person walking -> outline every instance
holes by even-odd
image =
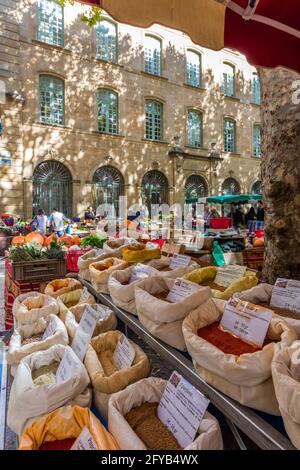
[[[265,213],[263,201],[258,201],[257,215],[256,230],[263,230],[264,228]]]
[[[91,206],[89,208],[88,206],[86,213],[85,211],[84,220],[87,222],[91,222],[95,220],[96,218],[96,216],[95,212]]]
[[[64,214],[60,212],[55,208],[54,208],[50,216],[50,220],[49,220],[52,233],[53,232],[59,237],[61,237],[64,233],[64,223],[65,221],[69,223],[69,219],[66,218]]]
[[[255,210],[253,206],[252,205],[247,213],[246,212],[245,218],[245,222],[249,232],[253,232],[255,230],[256,222],[256,214]]]
[[[33,221],[34,226],[40,233],[45,234],[46,234],[48,222],[48,219],[43,209],[38,209],[38,213],[35,217]]]

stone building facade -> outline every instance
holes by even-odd
[[[63,46],[51,44],[40,37],[41,20],[38,11],[39,4],[51,0],[0,0],[0,78],[6,85],[6,101],[0,105],[0,115],[4,129],[0,142],[0,151],[10,156],[10,162],[0,161],[0,211],[10,211],[30,218],[33,209],[42,206],[48,210],[55,205],[69,214],[81,214],[88,205],[113,201],[117,194],[126,194],[129,204],[156,202],[183,203],[187,197],[235,191],[245,193],[259,189],[260,175],[260,159],[254,156],[254,129],[260,125],[260,105],[253,103],[253,79],[255,71],[238,52],[227,50],[216,52],[194,45],[188,37],[182,33],[157,25],[145,30],[122,24],[115,25],[117,41],[116,64],[97,57],[97,32],[80,21],[80,16],[87,7],[77,4],[75,8],[65,7],[63,19]],[[64,118],[61,124],[46,123],[41,117],[41,76],[53,77],[62,81],[64,90]],[[117,98],[117,132],[99,131],[99,107],[97,101],[97,92],[104,89],[113,92]],[[155,141],[146,139],[145,104],[148,100],[161,104],[161,137]],[[145,72],[145,43],[147,36],[160,41],[161,47],[160,71],[158,75]],[[199,54],[201,80],[195,87],[187,83],[187,51]],[[194,111],[200,115],[202,122],[201,142],[190,146],[189,111]],[[224,119],[229,119],[235,126],[234,147],[225,152],[224,133]],[[233,69],[234,81],[227,86],[235,88],[231,96],[224,95],[224,70],[229,66]]]

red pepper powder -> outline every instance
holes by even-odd
[[[74,438],[69,438],[62,440],[48,441],[43,443],[38,450],[45,451],[66,451],[70,450],[74,443],[76,439]]]

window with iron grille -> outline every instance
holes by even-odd
[[[97,58],[108,62],[117,63],[118,59],[117,29],[117,25],[107,20],[102,20],[96,28],[96,56]]]
[[[203,122],[202,115],[200,112],[192,110],[188,112],[188,145],[199,148],[203,146]]]
[[[252,80],[252,103],[259,105],[261,104],[261,93],[260,80],[257,73],[253,73]]]
[[[261,155],[261,129],[260,125],[254,125],[253,128],[253,155],[256,157],[260,157]]]
[[[98,91],[98,131],[111,134],[118,134],[118,94],[110,90],[103,89]]]
[[[234,120],[229,118],[225,118],[224,121],[224,151],[227,152],[235,153],[236,151],[236,124]]]
[[[191,51],[187,51],[187,56],[186,61],[187,59],[186,70],[186,83],[189,85],[196,87],[200,87],[202,83],[201,70],[201,55],[195,52]]]
[[[40,110],[40,121],[43,123],[55,125],[64,125],[64,80],[51,76],[41,75],[39,79]]]
[[[161,68],[162,56],[161,58],[162,45],[161,40],[156,38],[152,36],[147,35],[145,38],[144,56],[145,66],[145,72],[155,75],[160,76],[161,74]]]
[[[234,97],[235,95],[235,67],[227,63],[223,63],[223,76],[222,91],[225,96]]]
[[[146,139],[157,141],[163,141],[163,106],[160,102],[149,100],[147,100],[145,104],[146,129],[146,136],[145,134]]]
[[[62,6],[58,4],[55,0],[38,0],[38,40],[54,45],[64,47],[64,11]]]

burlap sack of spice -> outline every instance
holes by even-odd
[[[275,415],[280,415],[276,398],[271,373],[271,364],[275,353],[291,345],[296,338],[296,333],[281,319],[277,317],[272,318],[267,336],[271,339],[279,341],[265,345],[263,349],[251,354],[243,354],[239,356],[224,353],[212,344],[197,335],[197,330],[221,320],[225,307],[226,302],[215,299],[210,299],[190,313],[183,322],[183,333],[188,351],[192,358],[196,371],[206,382],[242,404]]]
[[[252,288],[246,291],[235,295],[237,298],[256,304],[270,304],[273,290],[273,286],[268,284],[263,283]],[[276,316],[283,319],[295,330],[299,340],[300,338],[300,312],[299,315],[299,320],[294,318],[282,317],[278,315],[274,312]],[[272,307],[269,308],[272,309]]]
[[[81,282],[73,278],[65,278],[63,279],[57,279],[52,281],[48,283],[45,289],[45,294],[50,296],[54,298],[56,298],[66,293],[82,288]]]
[[[68,309],[61,302],[60,307],[60,313],[59,315],[66,327],[69,336],[71,340],[74,338],[75,334],[80,322],[82,316],[86,308],[90,304],[83,304],[79,305],[73,309]],[[105,306],[101,304],[101,308],[105,310],[108,315],[104,318],[100,318],[96,324],[95,329],[93,333],[93,337],[97,336],[100,334],[116,329],[117,325],[117,319],[115,315],[112,310]],[[93,304],[89,307],[96,309],[98,308],[98,304]]]
[[[91,305],[96,303],[96,301],[93,295],[89,293],[87,289],[85,288],[83,289],[78,289],[59,296],[57,300],[61,302],[65,307],[73,313],[75,313],[77,308],[82,306],[83,305]]]
[[[119,340],[122,335],[121,331],[112,331],[100,335],[92,339],[91,344],[88,349],[86,354],[84,363],[89,374],[92,383],[94,403],[100,412],[102,417],[107,420],[108,412],[108,402],[112,394],[124,389],[129,385],[149,375],[151,370],[150,362],[147,356],[138,345],[129,340],[135,351],[135,357],[132,365],[128,368],[117,370],[110,375],[106,375],[105,370],[105,364],[100,362],[99,356],[105,354],[111,359]]]
[[[102,250],[99,250],[93,249],[83,255],[78,259],[79,277],[80,278],[87,281],[91,282],[89,267],[91,264],[96,262],[101,261],[111,256]]]
[[[51,297],[37,292],[30,292],[28,293],[19,295],[15,300],[13,306],[12,310],[15,322],[15,327],[36,322],[39,318],[46,317],[51,314],[57,315],[59,311],[59,307],[57,301]]]
[[[22,359],[16,371],[15,378],[13,382],[9,399],[7,421],[10,428],[20,436],[28,420],[50,412],[66,404],[77,404],[84,407],[89,407],[91,402],[91,394],[88,388],[90,381],[86,370],[84,366],[77,356],[69,346],[55,345],[47,350],[36,352]],[[36,386],[33,382],[32,375],[32,371],[56,362],[60,363],[67,348],[69,351],[75,364],[74,373],[68,380],[57,384]]]
[[[294,446],[298,449],[300,449],[300,341],[295,341],[292,346],[278,352],[275,356],[272,363],[272,374],[276,396],[279,404],[279,408],[284,422],[285,428]]]
[[[24,431],[21,436],[18,450],[38,450],[44,442],[57,441],[72,438],[77,439],[85,427],[89,430],[97,446],[97,450],[118,450],[119,448],[114,438],[104,427],[91,411],[87,408],[82,408],[78,406],[64,406],[39,419],[32,422]]]
[[[125,269],[128,267],[128,263],[117,258],[107,258],[105,260],[91,264],[89,268],[90,272],[91,282],[94,289],[98,292],[107,294],[109,293],[108,286],[108,280],[113,271]]]
[[[140,406],[145,403],[159,403],[168,381],[157,378],[149,377],[131,385],[124,390],[117,393],[112,396],[109,402],[108,421],[109,430],[115,438],[121,450],[147,450],[145,445],[129,425],[125,418],[126,414],[134,408]],[[210,413],[206,412],[198,430],[198,433],[194,441],[184,450],[223,450],[222,434],[217,420]],[[152,433],[156,433],[155,428]]]
[[[49,349],[52,346],[56,344],[68,345],[68,334],[64,323],[55,315],[52,314],[46,317],[38,319],[35,323],[21,326],[14,331],[10,341],[7,356],[7,361],[11,368],[12,375],[15,375],[15,368],[23,358],[37,351],[41,351]],[[42,336],[46,330],[50,322],[53,326],[53,334],[44,340],[36,341],[22,345],[23,341],[34,336],[38,335]]]
[[[154,277],[143,280],[139,286],[135,288],[135,293],[136,307],[139,319],[143,326],[154,336],[177,349],[185,351],[186,347],[182,332],[182,323],[185,317],[193,310],[211,297],[211,290],[207,287],[199,287],[199,289],[184,299],[175,303],[170,303],[155,296],[168,293],[176,280],[163,277]]]
[[[179,267],[175,269],[171,269],[170,266],[173,257],[169,257],[163,256],[159,259],[152,260],[147,264],[152,267],[153,267],[159,271],[159,276],[163,276],[171,278],[174,278],[181,277],[193,271],[199,267],[199,266],[196,262],[192,261],[190,261],[189,265],[186,267]]]
[[[224,300],[228,300],[236,293],[242,292],[249,289],[257,285],[258,279],[252,272],[246,271],[245,275],[239,279],[231,283],[231,285],[223,292],[216,289],[212,289],[212,296],[219,299]],[[196,270],[183,276],[183,278],[199,284],[199,285],[210,282],[213,282],[218,272],[218,268],[213,266],[208,266],[208,267],[196,269]]]
[[[103,251],[109,255],[109,257],[121,258],[122,256],[122,251],[125,245],[133,245],[139,243],[133,239],[131,239],[127,237],[121,237],[118,239],[112,238],[105,242],[103,246]]]
[[[152,248],[148,248],[143,244],[136,244],[134,245],[127,245],[123,248],[122,253],[122,259],[129,263],[143,263],[148,262],[154,259],[161,259],[161,251],[158,247]]]

